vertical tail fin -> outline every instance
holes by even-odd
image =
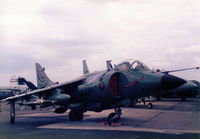
[[[38,63],[34,64],[36,65],[36,72],[37,82],[37,86],[38,88],[42,88],[55,84],[54,82],[49,79],[45,72],[45,68],[41,67],[42,66]]]
[[[85,74],[89,73],[89,70],[87,65],[86,60],[84,60],[82,61],[83,65],[83,74]]]

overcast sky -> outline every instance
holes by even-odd
[[[86,58],[90,71],[101,70],[106,68],[105,60],[113,60],[112,63],[116,64],[126,59],[134,58],[142,61],[151,68],[159,68],[169,70],[191,67],[200,66],[200,1],[198,0],[102,0],[16,0],[0,0],[0,86],[5,85],[9,85],[9,80],[12,75],[23,76],[28,80],[36,82],[35,63],[37,62],[46,67],[46,71],[50,78],[55,81],[67,81],[76,77],[82,74],[82,60]],[[176,73],[177,75],[186,79],[191,79],[200,80],[200,71],[195,70]]]

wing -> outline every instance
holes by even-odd
[[[49,96],[56,91],[61,90],[69,91],[69,92],[75,88],[77,88],[78,85],[83,84],[84,80],[84,78],[81,78],[67,82],[62,83],[49,86],[45,88],[39,89],[33,90],[35,91],[26,92],[22,94],[17,95],[1,100],[2,102],[9,101],[15,101],[19,100],[23,98],[27,99],[31,96],[33,95],[35,96],[44,97]]]

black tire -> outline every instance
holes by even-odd
[[[10,119],[10,123],[13,124],[15,123],[15,117],[13,115]]]
[[[108,124],[111,125],[114,119],[115,113],[110,113],[107,119]]]
[[[185,96],[181,96],[181,100],[184,101],[186,101],[186,97]]]
[[[152,109],[153,106],[152,103],[150,103],[147,105],[148,109]]]
[[[116,117],[118,118],[114,118],[113,121],[114,123],[118,123],[120,119],[120,117]]]
[[[64,113],[69,109],[66,107],[61,107],[57,108],[53,111],[56,113],[60,114]]]
[[[161,101],[161,96],[159,95],[156,96],[156,101]]]
[[[83,119],[83,113],[81,112],[77,112],[76,115],[76,121],[82,121]]]
[[[71,121],[75,121],[75,116],[73,111],[70,111],[69,114],[69,120]]]
[[[82,112],[74,111],[70,111],[69,114],[69,120],[72,121],[79,121],[83,120],[83,113]]]

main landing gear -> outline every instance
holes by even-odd
[[[120,117],[122,113],[121,114],[121,109],[119,108],[115,108],[115,112],[114,113],[110,113],[107,119],[108,124],[111,126],[113,122],[114,123],[118,123],[121,118]]]
[[[184,101],[186,100],[186,96],[182,95],[184,96],[180,96],[181,100]]]
[[[72,109],[69,113],[69,120],[72,121],[79,121],[83,120],[83,113],[79,111],[72,111]]]

